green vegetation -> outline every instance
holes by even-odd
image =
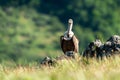
[[[4,64],[0,65],[0,79],[3,80],[120,80],[120,68],[119,70],[120,66],[120,58],[118,57],[117,57],[113,59],[110,59],[102,61],[97,61],[93,59],[92,61],[92,59],[87,63],[81,59],[79,62],[68,60],[64,60],[60,62],[56,66],[52,67],[46,67],[48,66],[44,67],[44,66],[40,68],[40,66],[35,63],[32,64],[30,63],[29,62],[27,66],[22,66],[12,67],[4,66]]]
[[[0,9],[1,14],[1,18],[0,18],[2,22],[0,28],[0,40],[1,38],[0,47],[0,55],[4,55],[0,58],[0,60],[12,58],[15,61],[20,59],[29,58],[34,60],[35,58],[37,59],[44,56],[48,55],[55,56],[59,54],[52,54],[55,53],[58,51],[60,52],[59,45],[59,39],[60,35],[62,35],[63,26],[56,17],[52,16],[50,17],[46,15],[42,14],[38,14],[37,12],[32,9],[15,9],[12,7],[11,7],[7,9],[10,12],[6,12],[2,9]],[[56,21],[55,23],[53,22]],[[59,50],[54,50],[57,49]],[[29,13],[31,14],[28,14]]]
[[[40,64],[41,59],[46,56],[50,56],[53,58],[59,55],[63,55],[63,52],[61,51],[59,38],[65,31],[67,27],[67,22],[69,18],[72,18],[74,22],[73,31],[80,41],[80,54],[83,51],[90,41],[94,40],[97,35],[103,42],[106,40],[112,35],[115,34],[120,35],[120,0],[103,0],[105,1],[99,0],[70,0],[72,1],[64,0],[0,0],[0,80],[120,80],[120,58],[118,57],[111,59],[100,61],[92,60],[92,59],[88,62],[87,62],[82,59],[78,62],[77,62],[73,60],[71,61],[67,60],[69,61],[64,60],[57,64],[57,65],[50,67],[41,67]]]
[[[72,1],[64,0],[52,0],[48,1],[42,0],[12,0],[0,0],[0,61],[1,63],[7,61],[15,61],[13,62],[24,64],[25,60],[29,62],[36,61],[40,61],[42,57],[46,56],[50,56],[54,57],[63,54],[60,48],[59,37],[65,32],[67,25],[67,20],[71,17],[74,21],[74,25],[73,30],[77,37],[79,38],[80,42],[80,53],[83,53],[82,52],[90,41],[94,40],[96,36],[100,37],[102,41],[106,40],[109,37],[114,34],[120,35],[120,5],[120,1],[118,0],[105,0],[103,1],[99,0],[93,1],[95,0],[76,0]]]

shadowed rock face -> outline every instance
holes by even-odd
[[[107,54],[113,55],[117,53],[120,54],[120,36],[116,35],[114,35],[110,37],[104,45],[104,49]]]
[[[102,51],[103,46],[102,42],[98,39],[97,39],[94,41],[89,43],[88,47],[86,48],[83,54],[83,57],[86,57],[88,60],[89,56],[91,58],[102,58],[103,54],[103,49]]]
[[[91,57],[91,58],[96,56],[95,50],[94,47],[94,42],[90,42],[86,49],[85,50],[83,54],[83,57],[87,57],[85,58]]]
[[[114,44],[120,44],[120,36],[116,35],[114,35],[110,37],[107,41],[108,41]]]
[[[46,57],[41,61],[41,65],[47,65],[45,66],[49,65],[53,65],[54,63],[54,62],[50,57]]]
[[[88,46],[85,50],[83,54],[83,57],[87,57],[87,58],[89,57],[93,58],[91,57],[101,58],[101,60],[104,56],[108,57],[115,54],[120,54],[120,36],[116,35],[111,36],[108,40],[106,40],[108,41],[103,44],[99,39],[94,40],[96,41],[90,42],[90,44]]]

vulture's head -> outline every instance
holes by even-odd
[[[73,24],[73,20],[71,19],[69,19],[68,22],[68,24]]]
[[[68,37],[72,37],[73,36],[72,29],[73,25],[73,21],[74,20],[70,19],[68,21],[68,31],[67,35]]]

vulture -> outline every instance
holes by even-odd
[[[60,39],[61,48],[65,55],[69,56],[74,55],[74,54],[79,52],[79,48],[78,44],[79,46],[79,41],[74,34],[72,30],[73,25],[73,21],[74,20],[70,19],[68,21],[68,26],[67,31],[64,33],[65,34],[61,36]]]

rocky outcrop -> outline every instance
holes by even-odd
[[[98,39],[94,40],[96,41],[90,42],[90,43],[86,49],[85,50],[83,54],[83,57],[90,58],[94,57],[95,58],[100,59],[98,58],[102,59],[104,57],[109,57],[116,54],[120,54],[120,36],[116,35],[111,36],[105,43],[103,43]]]
[[[101,60],[105,57],[109,57],[113,55],[120,54],[120,36],[116,35],[111,36],[105,43],[101,43],[103,42],[99,39],[97,39],[94,41],[89,43],[85,50],[86,51],[84,51],[82,56],[88,58],[86,59],[90,58],[94,58],[101,59]],[[72,51],[70,51],[65,54],[57,57],[53,59],[49,58],[51,57],[46,57],[41,61],[41,65],[44,65],[51,66],[58,62],[59,61],[66,59],[66,60],[71,59],[78,59],[79,57],[80,56],[76,54]]]

